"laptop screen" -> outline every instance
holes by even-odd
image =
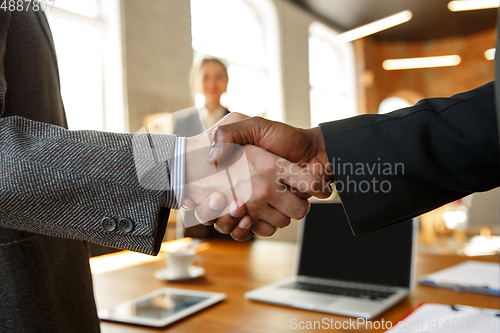
[[[354,236],[351,229],[342,205],[338,203],[312,203],[310,211],[306,217],[303,230],[298,275],[315,277],[328,278],[352,282],[367,283],[405,287],[410,287],[412,247],[412,224],[410,220],[388,226],[363,235]]]

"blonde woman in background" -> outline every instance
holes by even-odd
[[[204,106],[200,109],[206,128],[210,128],[230,112],[220,104],[221,95],[227,91],[228,81],[229,79],[226,67],[220,60],[212,58],[207,58],[202,60],[198,67],[194,68],[193,81],[195,94],[202,94],[204,98]]]
[[[196,100],[200,97],[203,101],[203,106],[191,108],[174,114],[174,118],[173,133],[182,136],[193,136],[201,133],[206,129],[211,127],[230,112],[220,104],[220,98],[227,90],[229,76],[226,67],[220,60],[213,58],[206,58],[194,65],[191,74],[191,84]]]

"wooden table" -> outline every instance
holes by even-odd
[[[291,328],[291,321],[293,317],[300,321],[320,321],[326,318],[336,321],[349,321],[348,317],[338,316],[254,302],[244,299],[244,293],[250,290],[287,277],[294,274],[294,259],[296,255],[296,245],[292,243],[269,241],[260,241],[241,243],[233,241],[210,241],[206,250],[199,252],[204,260],[205,276],[189,282],[168,282],[157,280],[152,276],[155,271],[166,266],[162,258],[145,264],[94,275],[95,292],[98,308],[105,308],[164,287],[182,288],[227,293],[226,300],[192,316],[162,329],[156,329],[106,322],[101,323],[102,333],[153,332],[223,332],[234,333],[257,332],[293,332],[302,330]],[[415,290],[409,297],[375,321],[385,320],[395,323],[406,314],[421,303],[463,304],[467,305],[500,309],[500,297],[468,293],[460,293],[443,289],[417,285]],[[493,262],[498,262],[498,256],[478,257],[441,256],[419,254],[417,260],[417,277],[470,259]],[[369,330],[362,328],[358,332],[381,332],[385,330]],[[340,330],[340,332],[352,332],[352,330]]]

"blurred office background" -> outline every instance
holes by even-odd
[[[46,12],[52,29],[60,68],[62,92],[70,129],[88,129],[121,132],[136,132],[152,117],[188,108],[199,102],[191,91],[189,81],[192,62],[204,56],[220,58],[229,66],[229,86],[222,102],[229,110],[283,121],[295,126],[307,128],[324,122],[367,113],[387,112],[413,104],[421,98],[447,96],[474,88],[494,79],[494,52],[496,33],[497,8],[454,12],[449,9],[449,0],[216,0],[59,0],[54,3],[48,1]],[[430,252],[463,251],[473,236],[481,235],[484,245],[499,233],[499,193],[495,192],[476,195],[433,212],[422,218],[420,239],[422,248]],[[401,12],[408,18],[408,14],[411,10],[411,20],[383,31],[349,42],[340,40],[339,34]],[[438,56],[453,56],[443,59],[452,61],[439,67],[392,70],[386,60]],[[280,230],[270,239],[296,241],[298,223],[293,223],[290,227]],[[166,237],[175,238],[175,221],[171,221]],[[493,1],[493,7],[498,7],[498,1]]]

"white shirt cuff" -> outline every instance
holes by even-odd
[[[165,201],[164,206],[168,208],[177,210],[181,208],[184,197],[185,166],[185,137],[177,137],[174,152],[174,154],[170,168],[170,187],[165,193]]]

